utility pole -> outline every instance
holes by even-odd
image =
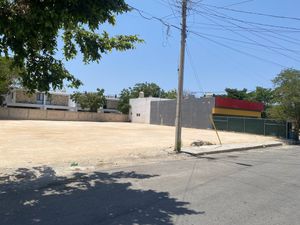
[[[177,103],[176,108],[176,115],[175,124],[176,128],[175,139],[175,149],[173,149],[177,152],[181,152],[181,126],[182,108],[183,90],[183,86],[184,68],[185,56],[186,36],[186,27],[187,7],[187,0],[182,0],[182,19],[181,40],[180,61],[178,79]]]

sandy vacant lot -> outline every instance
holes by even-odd
[[[0,121],[0,168],[16,168],[41,165],[54,165],[69,166],[74,162],[80,165],[96,165],[100,166],[110,163],[123,162],[131,160],[160,157],[166,156],[171,152],[174,141],[174,135],[175,131],[174,127],[126,123],[74,122],[35,121]],[[215,132],[210,130],[187,129],[183,129],[183,145],[188,146],[194,141],[199,139],[212,142],[217,143],[217,138]],[[273,140],[273,138],[254,135],[249,135],[225,132],[219,132],[223,143],[246,143],[261,142]]]

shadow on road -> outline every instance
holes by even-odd
[[[167,192],[158,192],[150,190],[133,189],[132,184],[129,180],[137,180],[149,179],[157,175],[138,174],[134,172],[116,172],[112,173],[96,172],[90,174],[82,173],[77,173],[70,177],[62,177],[56,176],[55,171],[49,167],[36,167],[30,170],[23,168],[18,169],[13,175],[0,177],[0,220],[1,225],[30,225],[34,224],[53,225],[77,225],[119,224],[126,225],[141,224],[173,224],[172,217],[182,215],[202,214],[187,208],[188,202],[181,202],[174,198],[171,198]]]

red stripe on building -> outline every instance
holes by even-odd
[[[220,97],[215,97],[215,106],[218,107],[235,109],[239,109],[257,111],[262,112],[264,109],[264,103],[246,101],[244,100],[240,100],[228,98]]]

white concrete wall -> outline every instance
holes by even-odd
[[[142,98],[130,99],[130,107],[129,117],[132,123],[150,123],[150,109],[151,101],[155,98],[150,97],[148,98]]]
[[[131,122],[136,123],[149,123],[150,121],[150,103],[151,101],[147,98],[138,98],[136,99],[130,99],[130,110],[129,114]]]
[[[170,99],[164,99],[151,97],[148,97],[144,98],[140,98],[130,99],[129,103],[131,108],[130,109],[129,114],[129,118],[131,122],[136,123],[143,123],[150,124],[151,116],[151,102],[157,102],[166,101],[170,101]]]

